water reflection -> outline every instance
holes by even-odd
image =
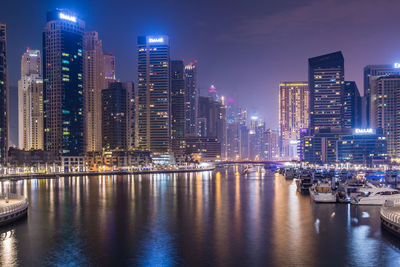
[[[375,207],[353,207],[349,205],[322,204],[316,206],[308,197],[299,194],[293,181],[286,181],[282,176],[265,173],[261,168],[251,174],[241,175],[238,166],[221,169],[215,172],[146,175],[77,177],[15,181],[10,184],[10,191],[22,193],[28,198],[30,205],[27,219],[4,230],[6,238],[0,233],[0,266],[69,264],[82,265],[120,265],[165,266],[185,264],[191,266],[207,265],[276,266],[304,265],[308,266],[325,265],[339,266],[346,265],[360,266],[367,265],[399,265],[400,254],[398,241],[389,235],[382,234],[379,221],[379,210]],[[0,189],[5,186],[0,181]]]

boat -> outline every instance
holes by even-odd
[[[296,176],[297,174],[295,169],[293,168],[289,168],[287,169],[286,169],[284,174],[285,178],[286,179],[290,180],[296,178]]]
[[[299,178],[296,179],[296,183],[297,189],[300,193],[308,193],[309,191],[309,189],[312,185],[312,175],[309,173],[302,173]]]
[[[377,205],[381,206],[387,201],[400,201],[400,191],[396,189],[391,188],[384,186],[376,186],[368,182],[365,187],[359,189],[357,194],[352,194],[351,203],[355,205]]]
[[[336,198],[336,194],[332,189],[331,183],[329,182],[319,182],[315,184],[314,184],[309,188],[309,192],[311,197],[314,202],[319,203],[335,203],[337,199]]]

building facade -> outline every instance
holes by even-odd
[[[168,36],[144,36],[138,38],[138,85],[137,108],[138,128],[137,137],[138,146],[143,149],[149,149],[153,152],[158,153],[170,153],[170,114],[170,55]]]
[[[107,89],[102,90],[102,142],[103,148],[108,151],[118,149],[129,149],[134,147],[134,128],[135,130],[134,121],[134,92],[133,83],[111,82]]]
[[[182,60],[171,60],[171,147],[176,157],[183,156],[186,147],[184,138],[186,133],[185,128],[186,123],[185,116],[185,88],[186,90],[184,75],[184,64]]]
[[[197,120],[198,116],[197,114],[198,108],[199,94],[199,90],[197,82],[197,61],[185,65],[184,73],[185,85],[185,134],[191,136],[196,136],[198,129]]]
[[[370,122],[371,128],[381,128],[387,139],[387,152],[390,157],[397,158],[400,156],[400,75],[391,75],[387,76],[383,76],[376,79],[371,82],[370,95],[371,100],[370,115]]]
[[[297,152],[293,153],[291,148],[291,144],[298,141],[300,138],[300,129],[304,128],[308,128],[309,120],[309,91],[307,82],[281,82],[279,90],[279,125],[281,157],[285,160],[299,159],[298,158]]]
[[[343,114],[343,128],[361,128],[362,124],[362,100],[359,91],[355,82],[353,81],[345,81],[344,91]]]
[[[84,154],[84,126],[83,65],[83,38],[85,30],[85,23],[70,11],[57,9],[47,13],[47,21],[43,35],[43,63],[44,85],[44,129],[45,149],[51,151],[61,156],[79,156]]]
[[[370,120],[371,98],[371,83],[375,80],[381,77],[392,75],[400,75],[400,65],[397,63],[393,64],[377,65],[369,65],[364,68],[364,91],[365,105],[364,122],[363,122],[365,127],[370,127]]]
[[[101,91],[107,87],[106,84],[104,74],[104,58],[102,48],[102,41],[100,40],[96,31],[85,32],[84,41],[84,84],[85,108],[84,112],[85,116],[85,152],[101,151],[102,147],[102,138],[101,134],[102,130],[102,98]]]
[[[28,150],[43,150],[43,131],[44,133],[43,124],[43,87],[41,54],[39,50],[34,50],[29,49],[22,55],[21,62],[21,77],[18,83],[18,145],[19,149]]]
[[[4,164],[7,162],[8,140],[9,133],[8,120],[8,95],[9,97],[8,88],[8,77],[7,54],[7,43],[6,24],[0,24],[0,164]]]
[[[309,65],[309,73],[310,113],[310,122],[309,126],[311,129],[322,128],[341,128],[343,125],[343,110],[342,106],[344,94],[344,59],[341,51],[308,59]]]

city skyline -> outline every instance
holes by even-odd
[[[254,7],[243,8],[243,16],[239,16],[239,3],[229,7],[230,15],[221,15],[224,2],[215,4],[209,20],[203,18],[207,3],[191,5],[177,5],[176,12],[163,4],[153,6],[154,13],[145,15],[124,11],[118,3],[108,10],[101,1],[93,7],[84,1],[66,4],[42,2],[28,13],[32,23],[30,28],[24,27],[22,22],[26,22],[25,10],[18,10],[18,20],[0,11],[2,22],[8,24],[8,54],[10,86],[15,86],[19,77],[18,60],[27,46],[34,48],[42,47],[40,33],[43,29],[46,11],[56,7],[70,8],[86,21],[88,30],[97,30],[104,43],[104,50],[116,53],[118,78],[124,81],[136,81],[136,56],[134,52],[136,38],[140,35],[155,33],[168,35],[171,40],[171,58],[184,59],[186,63],[198,59],[199,87],[203,96],[212,82],[224,94],[247,107],[250,115],[254,113],[265,119],[267,128],[278,128],[278,93],[276,89],[281,80],[306,80],[307,76],[306,62],[308,58],[340,50],[343,52],[345,58],[346,80],[356,81],[358,88],[363,88],[363,68],[369,64],[392,64],[400,59],[400,53],[395,50],[396,39],[390,33],[395,21],[395,6],[400,5],[392,1],[386,1],[376,8],[371,1],[352,1],[342,5],[337,5],[338,1],[326,1],[322,3],[307,1],[292,3],[271,4],[266,14],[254,11]],[[8,14],[16,13],[20,5],[13,3],[5,3]],[[372,15],[380,19],[380,23],[369,22],[367,18]],[[325,31],[333,22],[337,23],[331,33]],[[348,29],[341,26],[349,24],[348,17],[355,21]],[[293,28],[302,22],[307,22],[293,33]],[[183,27],[178,27],[180,20],[184,20],[187,25]],[[378,42],[378,37],[383,37],[390,42]],[[311,19],[319,25],[313,31]],[[336,13],[341,13],[342,21],[337,21]],[[115,28],[118,28],[118,38],[113,37]],[[309,38],[299,39],[300,34],[307,34]],[[369,37],[368,31],[374,31],[374,38]],[[174,12],[181,14],[180,18],[173,17]],[[329,36],[340,35],[340,41]],[[380,30],[379,25],[388,25],[384,30]],[[239,17],[232,27],[227,25]],[[257,23],[269,27],[253,27]],[[258,97],[270,93],[270,98]],[[288,40],[296,40],[295,44],[289,44]],[[187,14],[197,13],[192,19]],[[272,25],[279,26],[279,30],[274,30]],[[279,18],[283,13],[286,20]],[[264,5],[259,3],[256,7],[260,8]],[[244,92],[254,92],[247,96]],[[230,77],[242,77],[237,80]],[[103,22],[104,17],[108,23]],[[219,26],[212,27],[214,23]]]

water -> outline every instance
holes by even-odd
[[[379,207],[357,207],[341,204],[313,204],[307,196],[298,195],[294,181],[287,181],[280,175],[255,173],[242,177],[231,168],[214,172],[128,176],[103,176],[24,180],[11,183],[11,191],[23,194],[29,198],[30,206],[27,219],[8,227],[0,229],[0,266],[20,265],[24,266],[67,265],[113,265],[172,266],[180,265],[195,266],[384,266],[400,266],[400,242],[382,229],[379,220]]]

